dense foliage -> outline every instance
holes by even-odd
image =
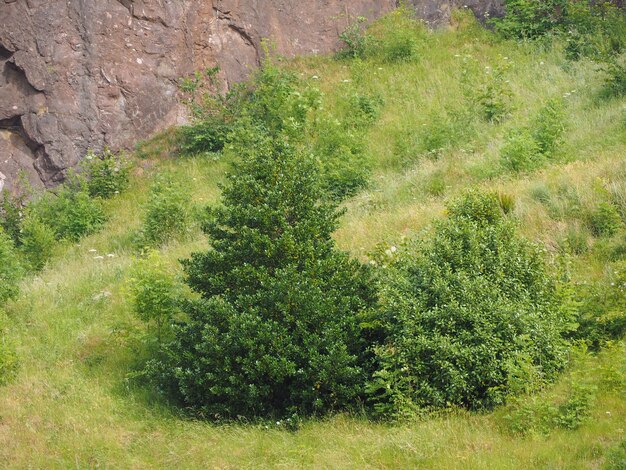
[[[568,4],[568,0],[505,0],[505,13],[504,17],[493,20],[496,30],[505,36],[510,37],[524,39],[534,39],[552,32],[563,23],[567,14]]]
[[[325,202],[315,158],[293,146],[288,136],[271,136],[265,129],[250,127],[242,140],[247,158],[236,165],[223,191],[223,206],[210,210],[205,227],[211,243],[210,251],[195,254],[185,264],[189,285],[203,298],[188,302],[184,309],[188,320],[174,326],[175,339],[166,347],[167,359],[151,365],[158,377],[170,381],[184,402],[215,418],[254,417],[288,413],[320,413],[354,404],[362,389],[365,374],[359,363],[360,346],[357,316],[371,301],[373,295],[362,267],[335,248],[331,235],[337,224],[338,213],[335,205]]]
[[[213,68],[208,73],[209,78],[203,80],[201,75],[196,75],[184,88],[196,98],[188,101],[196,119],[194,123],[181,131],[181,147],[184,152],[194,154],[204,154],[224,150],[226,154],[235,158],[245,158],[245,151],[238,154],[230,150],[234,146],[241,150],[239,143],[242,128],[249,126],[261,126],[271,136],[287,135],[294,141],[309,148],[319,161],[322,185],[327,197],[339,201],[352,195],[366,185],[369,172],[369,164],[362,141],[362,131],[375,121],[380,104],[376,99],[360,95],[346,97],[346,116],[338,117],[322,109],[322,93],[315,87],[306,85],[292,73],[268,61],[248,82],[241,84],[225,94],[214,92],[211,83],[216,72]]]
[[[52,228],[58,240],[78,241],[83,236],[93,233],[102,227],[106,219],[101,201],[90,196],[86,181],[79,177],[70,177],[69,181],[61,186],[54,192],[46,192],[38,199],[29,204],[29,210],[38,216],[42,222]]]
[[[567,346],[562,336],[574,320],[561,309],[561,299],[537,249],[516,235],[514,225],[504,217],[497,198],[490,194],[470,193],[449,207],[449,218],[437,225],[432,241],[411,243],[399,250],[382,273],[379,313],[372,325],[372,333],[379,343],[375,348],[378,365],[369,389],[375,408],[383,414],[400,414],[412,408],[437,408],[457,405],[473,408],[485,408],[503,402],[515,377],[530,374],[549,379],[566,363]]]

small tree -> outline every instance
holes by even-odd
[[[165,327],[171,321],[178,309],[178,294],[179,288],[173,276],[167,269],[157,251],[150,251],[146,257],[137,261],[133,267],[129,284],[133,305],[133,309],[138,318],[149,324],[153,324],[156,328],[156,337],[160,345],[162,340]]]
[[[168,360],[152,364],[151,368],[169,379],[185,404],[201,409],[211,417],[265,416],[290,412],[317,413],[348,406],[360,395],[365,374],[359,366],[360,343],[357,314],[371,302],[372,292],[361,265],[336,249],[331,236],[340,214],[335,205],[325,202],[315,158],[297,149],[284,134],[271,138],[262,128],[245,126],[238,141],[247,158],[236,166],[223,190],[223,206],[210,211],[205,228],[211,243],[210,251],[195,254],[184,262],[189,284],[203,298],[189,302],[184,309],[189,319],[175,327],[175,339],[168,346]]]

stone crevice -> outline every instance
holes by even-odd
[[[200,69],[219,66],[223,88],[243,79],[260,63],[262,38],[269,38],[276,43],[278,53],[287,56],[330,51],[337,45],[335,18],[347,8],[354,14],[374,18],[395,8],[397,0],[263,0],[79,0],[0,0],[0,171],[10,180],[16,178],[19,163],[39,185],[52,185],[62,178],[65,170],[77,164],[89,149],[100,150],[105,144],[114,149],[129,148],[136,142],[166,127],[187,122],[188,111],[178,98],[177,80]]]

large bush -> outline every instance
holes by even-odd
[[[293,413],[321,413],[353,404],[362,391],[364,372],[359,365],[360,344],[357,314],[371,302],[372,293],[361,266],[336,249],[331,234],[336,227],[339,214],[334,205],[324,202],[316,159],[296,149],[285,136],[273,138],[251,126],[241,144],[247,155],[229,176],[223,192],[223,206],[210,211],[205,229],[210,238],[211,250],[194,255],[184,263],[189,285],[201,296],[201,300],[189,302],[184,309],[188,320],[174,327],[175,338],[166,348],[168,359],[151,363],[149,368],[161,384],[168,382],[185,404],[201,410],[211,418],[255,417]]]
[[[520,374],[538,376],[548,381],[565,364],[567,345],[560,335],[570,326],[571,318],[561,310],[559,294],[546,269],[537,249],[516,235],[514,226],[502,214],[495,195],[471,193],[450,206],[448,219],[437,225],[433,239],[424,243],[413,242],[401,249],[382,274],[379,311],[371,333],[380,342],[375,348],[378,366],[368,390],[377,410],[384,414],[397,414],[411,408],[438,408],[456,405],[474,409],[489,407],[502,402],[514,377],[518,383]]]

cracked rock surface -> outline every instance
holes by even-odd
[[[377,17],[395,8],[395,0],[0,0],[0,166],[5,190],[13,185],[21,170],[35,186],[53,186],[63,179],[67,170],[77,164],[89,149],[99,150],[105,145],[115,149],[124,148],[168,126],[185,122],[187,113],[179,101],[177,79],[199,69],[220,66],[222,80],[227,84],[241,79],[259,63],[262,38],[271,38],[281,55],[295,55],[327,52],[336,48],[338,35],[355,16]]]

